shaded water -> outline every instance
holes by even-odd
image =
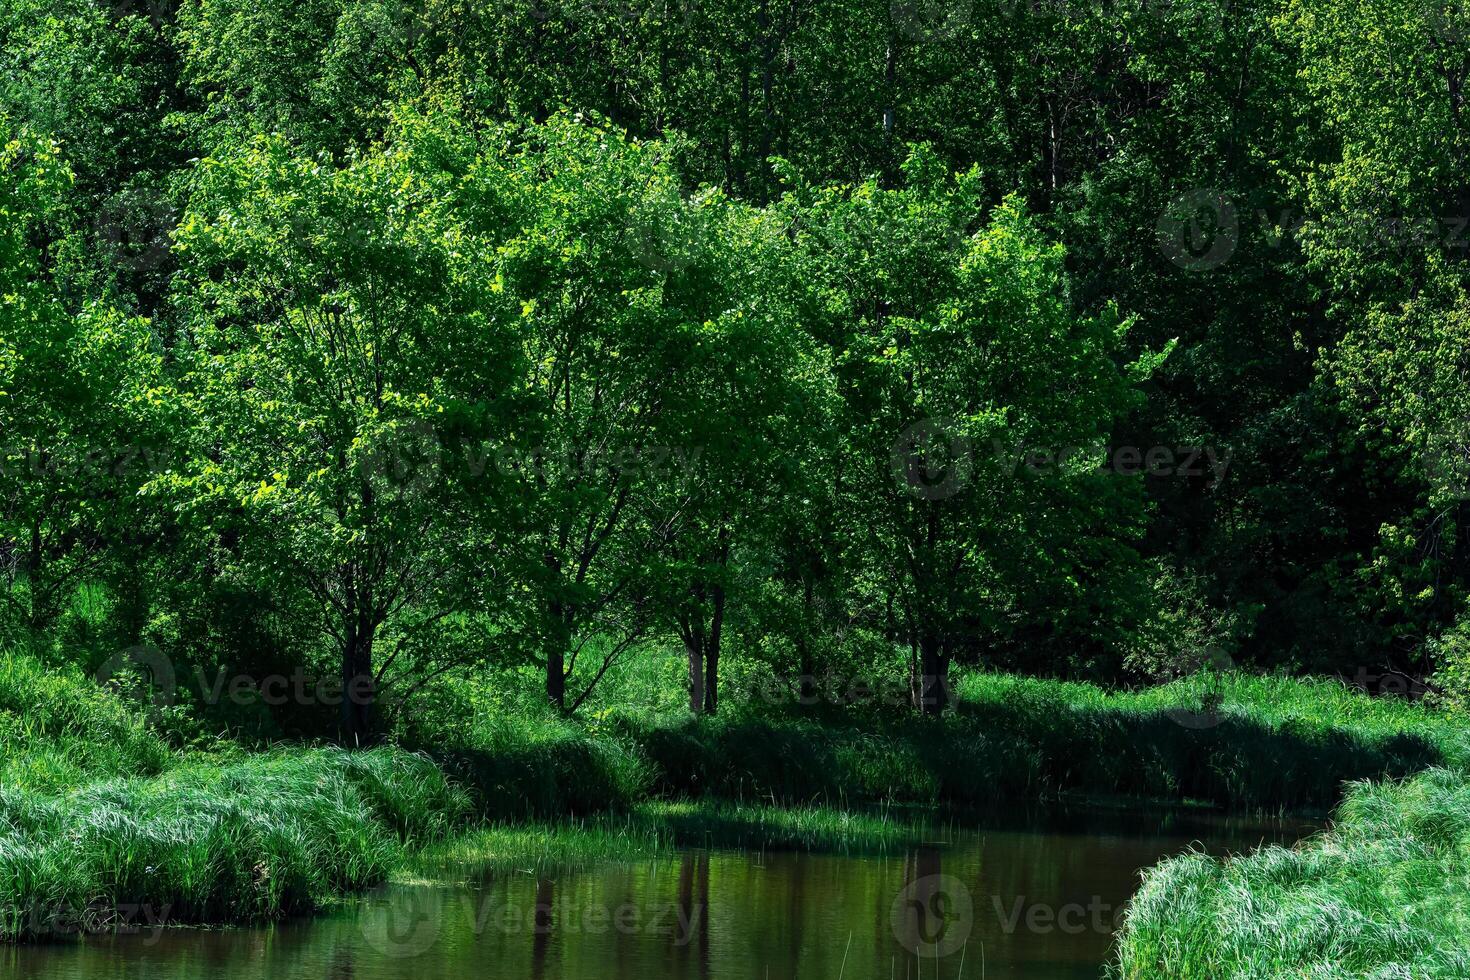
[[[1144,867],[1196,845],[1217,853],[1298,839],[1316,828],[1299,823],[1238,821],[1179,814],[1094,813],[1023,814],[941,834],[948,841],[883,856],[843,856],[688,849],[642,862],[573,873],[503,874],[461,882],[390,886],[330,916],[259,929],[149,930],[141,917],[139,934],[93,937],[74,944],[0,950],[0,976],[52,980],[459,980],[475,977],[524,977],[540,980],[659,980],[665,978],[760,980],[974,977],[998,980],[1094,980],[1108,958],[1112,933]]]

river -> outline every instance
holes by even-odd
[[[326,916],[258,928],[155,929],[141,916],[129,933],[0,950],[0,976],[39,980],[463,980],[504,977],[537,980],[865,980],[970,977],[979,980],[1096,980],[1108,958],[1112,936],[1144,867],[1195,846],[1217,854],[1299,839],[1317,828],[1303,822],[1242,820],[1186,812],[1048,811],[1040,814],[1019,809],[1003,817],[975,818],[934,835],[943,839],[879,857],[687,849],[652,859],[573,872],[477,874],[466,868],[462,880],[389,885]]]

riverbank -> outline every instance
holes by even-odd
[[[939,720],[872,711],[804,717],[794,712],[736,704],[718,718],[693,719],[608,709],[588,721],[467,711],[450,697],[437,701],[457,713],[452,730],[427,713],[402,735],[404,744],[354,752],[304,745],[249,751],[224,741],[185,750],[167,744],[139,712],[79,674],[45,669],[26,656],[7,655],[0,668],[0,939],[17,940],[72,935],[81,921],[106,925],[126,909],[144,908],[172,922],[253,922],[306,913],[377,884],[421,857],[506,867],[582,863],[685,844],[847,851],[893,848],[913,839],[921,823],[868,806],[888,802],[929,807],[994,803],[1076,793],[1279,811],[1331,806],[1343,781],[1408,774],[1466,759],[1464,732],[1408,704],[1372,700],[1325,682],[1224,678],[1190,681],[1137,693],[1107,693],[1091,686],[983,675],[961,680],[957,709]]]
[[[1368,697],[1333,681],[1233,676],[1189,679],[1137,692],[1108,692],[1092,685],[976,673],[958,681],[955,709],[936,719],[868,707],[804,712],[792,705],[735,704],[715,718],[610,706],[589,723],[476,710],[472,698],[439,702],[449,707],[416,718],[406,743],[432,752],[475,795],[478,808],[499,820],[625,808],[644,798],[716,798],[843,806],[880,801],[967,806],[1067,796],[1206,805],[1229,811],[1326,814],[1339,802],[1345,782],[1404,776],[1470,760],[1470,733],[1409,702]]]
[[[1405,781],[1355,784],[1336,814],[1331,830],[1293,848],[1269,847],[1247,855],[1222,860],[1195,853],[1168,860],[1150,870],[1127,915],[1121,936],[1115,976],[1130,980],[1216,980],[1221,977],[1309,977],[1333,980],[1355,977],[1411,977],[1417,980],[1460,980],[1470,974],[1470,781],[1464,772],[1436,769]]]

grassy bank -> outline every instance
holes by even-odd
[[[504,823],[488,826],[429,848],[409,860],[404,871],[410,877],[520,870],[570,870],[605,862],[638,860],[654,857],[679,847],[741,848],[751,850],[795,850],[835,853],[887,853],[921,840],[931,841],[944,834],[924,821],[898,816],[890,812],[843,811],[825,807],[774,807],[721,802],[653,801],[635,805],[630,811],[555,822]]]
[[[956,710],[934,720],[869,707],[807,715],[793,708],[734,703],[714,719],[611,707],[590,724],[461,713],[459,725],[431,729],[421,741],[472,787],[496,816],[514,816],[517,809],[544,816],[624,807],[651,794],[664,798],[715,798],[838,805],[880,801],[974,805],[1068,794],[1200,802],[1231,810],[1328,811],[1340,800],[1345,782],[1401,776],[1470,759],[1470,734],[1409,702],[1369,698],[1334,682],[1228,676],[1187,680],[1139,692],[1107,692],[1090,685],[979,673],[960,681]]]
[[[0,939],[34,938],[73,933],[78,921],[106,924],[111,910],[134,905],[176,922],[246,922],[309,911],[423,860],[482,867],[569,866],[611,858],[641,857],[680,845],[863,851],[897,848],[923,831],[867,803],[980,804],[1072,793],[1203,801],[1233,808],[1331,807],[1345,780],[1405,775],[1470,759],[1464,732],[1413,705],[1370,699],[1325,682],[1231,678],[1189,681],[1138,693],[1109,693],[1091,686],[978,674],[961,681],[957,709],[936,720],[873,706],[818,711],[734,701],[715,719],[601,704],[578,721],[477,704],[449,689],[399,734],[412,751],[389,746],[356,753],[303,745],[253,753],[226,741],[185,752],[170,748],[133,707],[78,673],[49,669],[18,653],[0,658]]]
[[[253,754],[221,742],[216,752],[176,752],[148,727],[138,709],[74,671],[45,667],[29,656],[9,653],[0,663],[0,940],[71,936],[84,929],[105,928],[119,909],[146,910],[151,919],[179,922],[248,922],[308,911],[338,896],[380,881],[410,850],[445,837],[470,819],[471,801],[426,757],[388,748],[352,753],[330,748],[295,748]]]
[[[1470,974],[1470,780],[1463,772],[1437,769],[1402,782],[1355,785],[1339,810],[1332,831],[1292,849],[1273,847],[1242,857],[1217,861],[1195,853],[1168,861],[1149,871],[1125,922],[1116,974],[1129,980],[1216,980],[1220,978],[1312,977],[1324,980],[1369,977],[1459,980]]]
[[[960,682],[959,724],[988,734],[1012,733],[1030,745],[1038,761],[1037,786],[1046,791],[1109,794],[1168,800],[1193,799],[1231,810],[1328,810],[1340,802],[1345,782],[1407,776],[1436,765],[1458,765],[1470,759],[1470,731],[1403,699],[1372,698],[1334,681],[1228,675],[1192,678],[1136,692],[1106,692],[1090,685],[982,673]]]
[[[717,717],[693,718],[677,708],[639,709],[638,691],[654,686],[641,676],[608,685],[603,702],[578,722],[526,713],[533,691],[501,693],[501,701],[480,701],[478,690],[451,689],[405,731],[406,742],[431,753],[474,794],[478,810],[497,820],[544,819],[626,809],[641,800],[706,798],[845,806],[883,801],[966,806],[1070,794],[1204,803],[1231,810],[1328,812],[1340,799],[1345,782],[1402,776],[1470,759],[1470,735],[1414,703],[1367,697],[1336,682],[1232,676],[1197,678],[1138,692],[1109,692],[1091,685],[978,673],[959,680],[955,710],[938,719],[917,718],[902,708],[863,706],[803,708],[731,699]]]
[[[32,656],[0,652],[0,787],[21,787],[41,791],[61,789],[106,776],[150,776],[159,774],[172,763],[170,748],[152,732],[137,709],[72,671],[46,668]]]
[[[35,938],[73,933],[81,921],[105,921],[109,910],[131,907],[147,908],[152,922],[249,922],[310,911],[337,896],[380,882],[408,849],[441,839],[468,817],[468,801],[429,760],[392,749],[350,753],[332,748],[260,755],[222,763],[207,759],[189,760],[158,777],[102,780],[57,793],[0,788],[0,939]]]

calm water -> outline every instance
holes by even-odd
[[[1043,817],[1021,814],[946,833],[950,842],[877,858],[692,850],[645,862],[542,877],[526,873],[385,889],[332,916],[259,929],[142,931],[65,945],[0,949],[0,976],[52,980],[464,980],[477,977],[588,980],[711,978],[722,980],[961,977],[1007,980],[1094,980],[1107,958],[1113,929],[1143,867],[1195,845],[1219,853],[1301,838],[1316,828],[1299,823],[1261,823],[1154,814],[1053,813]]]

